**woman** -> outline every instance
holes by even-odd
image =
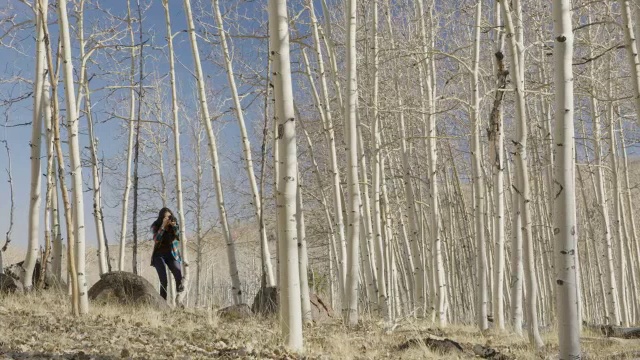
[[[157,271],[161,285],[160,294],[166,301],[167,295],[167,275],[165,265],[169,268],[175,279],[178,293],[184,291],[184,286],[182,283],[182,275],[180,266],[181,260],[178,245],[180,240],[179,235],[179,227],[173,214],[169,208],[162,208],[159,213],[158,219],[152,224],[151,229],[155,243],[152,257],[151,266],[155,267]]]

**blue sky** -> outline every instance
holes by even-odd
[[[32,97],[13,104],[9,109],[1,101],[18,97],[31,92],[34,67],[34,45],[33,24],[16,33],[15,50],[0,46],[0,130],[0,140],[6,139],[11,150],[12,174],[15,202],[15,218],[12,236],[14,246],[26,246],[30,176],[29,145],[32,127],[14,125],[31,121]],[[221,97],[208,100],[213,114],[220,111],[227,111],[213,124],[218,133],[218,145],[225,184],[231,184],[224,194],[232,209],[240,217],[246,215],[241,195],[233,193],[247,180],[241,166],[241,153],[235,117],[228,111],[231,105],[226,93],[227,81],[222,68],[212,63],[220,59],[219,46],[208,44],[200,38],[199,43],[204,69],[210,90]],[[128,90],[107,91],[103,90],[91,95],[97,136],[100,140],[99,152],[114,166],[125,167],[121,160],[126,150],[126,136],[122,120],[110,119],[109,114],[116,113],[123,116],[128,113]],[[151,85],[152,78],[162,78],[162,84],[168,84],[164,12],[160,1],[153,1],[143,16],[144,38],[152,45],[144,50],[148,57],[145,61],[146,85]],[[196,117],[194,83],[192,74],[193,64],[190,47],[186,33],[182,32],[174,37],[179,95],[182,103],[180,117]],[[247,2],[227,13],[223,2],[227,31],[266,35],[261,26],[266,20],[262,2]],[[264,74],[264,66],[257,66],[256,62],[261,60],[268,49],[259,47],[266,39],[244,39],[242,44],[234,43],[237,52],[236,71],[247,75]],[[105,214],[107,218],[107,233],[110,243],[115,242],[118,237],[121,190],[105,184]],[[0,156],[0,230],[4,244],[4,234],[8,229],[9,211],[8,157],[3,145]],[[113,69],[110,58],[98,51],[94,57],[98,64],[89,66],[89,74],[95,74],[90,86],[94,89],[117,83],[117,77],[104,73],[102,69]],[[175,33],[187,29],[182,1],[171,1],[172,28]],[[92,195],[87,191],[84,198],[87,241],[95,247],[95,230],[91,213]],[[254,102],[246,113],[247,127],[260,128],[263,116],[260,110],[261,100]],[[93,9],[86,12],[85,33],[89,34],[91,26],[105,26],[105,17]],[[8,9],[17,13],[17,21],[28,20],[31,16],[29,8],[17,0],[9,0]],[[102,7],[114,15],[124,18],[126,11],[125,1],[100,2]],[[203,10],[192,4],[194,12],[203,21],[195,24],[201,34],[203,27],[198,24],[206,23],[210,32],[213,21],[209,14],[209,7]],[[149,221],[158,213],[155,209],[140,215],[139,227],[146,229]],[[57,42],[56,13],[51,7],[49,17],[52,38]],[[182,128],[183,157],[189,155],[188,129]],[[83,117],[81,121],[81,147],[87,146],[86,123]],[[115,56],[127,72],[129,62],[120,50]],[[209,223],[216,221],[216,206],[208,206]],[[150,175],[150,169],[141,169],[141,186],[151,187],[142,176]],[[85,167],[83,171],[85,185],[91,183],[90,169]],[[205,181],[210,182],[211,167],[204,166]],[[259,149],[261,139],[252,137],[252,148]],[[243,100],[244,107],[256,96],[248,93]],[[123,178],[109,178],[106,174],[105,182],[124,182]],[[17,75],[29,81],[17,82],[9,80]],[[183,176],[189,176],[191,170],[183,163]],[[240,86],[241,94],[250,90],[248,86]],[[10,127],[4,127],[6,113]],[[174,173],[167,170],[166,175],[172,179]],[[77,54],[77,39],[74,44],[74,54]],[[83,158],[88,159],[88,153],[85,149]],[[165,169],[172,164],[166,159]],[[170,200],[169,207],[177,208]],[[42,173],[47,162],[43,161]],[[7,28],[0,28],[3,34]],[[47,160],[43,149],[43,159]],[[171,141],[168,148],[174,147]],[[202,155],[208,157],[206,150]],[[212,197],[210,205],[215,204]],[[243,25],[240,31],[237,25]],[[135,17],[135,6],[132,10]]]

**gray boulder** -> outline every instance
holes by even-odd
[[[89,290],[88,295],[90,300],[106,303],[116,303],[130,305],[150,306],[156,309],[161,310],[169,309],[167,302],[160,296],[158,292],[149,281],[138,275],[127,272],[116,271],[108,273],[102,275],[100,280],[93,285]]]

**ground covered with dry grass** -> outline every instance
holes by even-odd
[[[365,319],[357,329],[347,331],[338,321],[305,327],[305,354],[293,354],[282,347],[277,322],[273,319],[258,317],[247,319],[221,319],[214,310],[198,309],[173,310],[167,313],[144,308],[115,305],[92,304],[89,315],[76,318],[70,315],[70,309],[65,297],[61,294],[49,291],[29,294],[0,295],[0,359],[118,359],[123,358],[146,359],[203,359],[220,358],[237,359],[454,359],[478,358],[477,352],[485,347],[496,351],[484,351],[487,359],[557,359],[557,342],[554,331],[545,333],[546,349],[536,354],[528,345],[527,340],[507,333],[490,332],[482,334],[471,327],[451,326],[441,330],[426,322],[406,321],[401,323],[391,332],[384,331],[383,323]],[[640,358],[640,341],[608,338],[585,332],[582,342],[587,359],[629,359]],[[457,342],[459,346],[442,347],[441,342],[445,338]]]

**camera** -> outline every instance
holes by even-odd
[[[175,216],[171,215],[169,219],[169,221],[173,223],[177,223],[177,220]]]

